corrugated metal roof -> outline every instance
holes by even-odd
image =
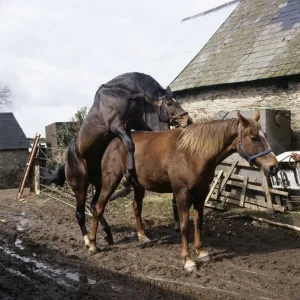
[[[300,74],[300,0],[243,0],[203,48],[170,85],[172,90],[177,91],[199,87],[232,83],[279,77],[290,75]]]

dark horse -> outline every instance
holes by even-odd
[[[89,241],[85,224],[85,206],[87,190],[89,184],[93,184],[96,190],[91,205],[93,209],[99,197],[101,188],[101,161],[105,150],[110,142],[114,137],[118,137],[125,147],[128,157],[126,170],[124,172],[123,184],[128,187],[132,182],[132,177],[136,179],[135,172],[134,154],[135,146],[131,137],[131,129],[138,130],[151,131],[143,119],[143,115],[145,111],[144,106],[146,102],[150,103],[154,108],[158,114],[160,121],[167,122],[171,120],[176,124],[186,128],[190,120],[188,115],[174,98],[169,87],[165,90],[151,76],[140,73],[126,73],[115,78],[105,84],[100,86],[95,95],[94,102],[75,139],[70,143],[65,164],[59,168],[58,174],[56,178],[53,182],[59,185],[63,185],[66,178],[77,199],[76,216],[87,246],[89,245]],[[161,114],[161,109],[166,112]]]
[[[146,190],[162,193],[173,193],[176,199],[180,220],[180,227],[182,235],[182,257],[185,269],[189,271],[193,270],[197,267],[190,257],[188,246],[188,239],[189,229],[188,225],[189,215],[189,208],[193,203],[194,211],[194,221],[195,227],[194,242],[198,258],[202,260],[209,260],[209,253],[204,249],[201,238],[204,202],[209,190],[209,186],[213,179],[216,166],[232,153],[237,152],[252,163],[263,168],[266,175],[275,175],[278,169],[278,163],[270,148],[258,122],[260,115],[258,111],[252,119],[247,119],[238,113],[238,119],[215,121],[204,123],[193,124],[184,129],[176,129],[165,132],[134,132],[132,136],[136,147],[135,155],[136,169],[139,185],[133,183],[134,193],[133,207],[136,221],[139,240],[145,242],[149,241],[145,234],[141,218],[142,202]],[[103,157],[102,164],[102,187],[99,200],[94,211],[92,229],[90,236],[90,251],[96,251],[96,236],[99,220],[107,236],[106,239],[109,243],[113,242],[111,231],[103,215],[105,207],[110,197],[118,185],[127,166],[128,159],[125,148],[118,139],[114,139],[109,145]]]

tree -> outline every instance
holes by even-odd
[[[57,140],[57,143],[58,147],[62,147],[64,148],[68,146],[79,130],[88,112],[88,108],[86,107],[81,107],[70,120],[69,122],[63,123],[57,128],[56,136]]]
[[[10,97],[11,95],[11,91],[9,87],[0,83],[0,110],[3,110],[3,108],[8,107],[11,105],[11,101]]]

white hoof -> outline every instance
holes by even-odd
[[[90,245],[88,250],[93,254],[93,253],[97,253],[98,252],[98,248],[94,245],[96,244],[92,244]]]
[[[87,234],[86,236],[85,234],[84,238],[84,242],[86,247],[89,247],[90,245],[90,241]]]
[[[203,262],[207,262],[210,261],[210,256],[208,252],[206,251],[201,251],[198,257],[199,260]]]
[[[149,243],[151,241],[146,235],[142,235],[138,234],[138,237],[139,241],[143,243],[144,244]]]
[[[184,266],[184,269],[189,272],[192,272],[197,270],[196,264],[191,260],[189,260],[191,259],[187,260]]]

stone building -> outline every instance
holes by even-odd
[[[28,149],[29,147],[29,143],[22,129],[15,118],[12,112],[7,113],[0,113],[0,189],[16,188],[19,186],[28,157],[29,153]]]
[[[300,149],[300,0],[242,0],[238,6],[203,48],[173,81],[170,86],[183,106],[190,114],[192,118],[196,120],[203,117],[213,117],[223,118],[228,111],[256,109],[290,110],[292,114],[291,122],[292,136],[291,149]]]

